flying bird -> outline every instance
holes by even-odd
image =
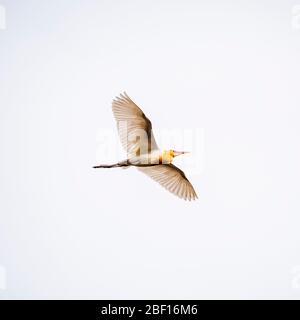
[[[164,150],[160,150],[157,145],[152,132],[152,125],[150,121],[143,112],[131,99],[125,92],[114,99],[112,103],[112,110],[117,123],[118,133],[123,147],[127,153],[127,159],[114,164],[93,166],[93,168],[111,168],[120,167],[125,168],[133,166],[157,182],[169,191],[179,197],[185,200],[195,200],[197,195],[192,185],[187,178],[182,170],[172,164],[174,157],[187,153],[186,151]]]

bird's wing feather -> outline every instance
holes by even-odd
[[[138,167],[138,171],[139,170],[147,175],[156,181],[165,188],[177,196],[186,200],[194,200],[198,198],[196,193],[192,185],[186,177],[183,171],[179,169],[179,168],[172,164],[163,164],[159,165],[144,167]]]
[[[127,153],[129,157],[135,156],[139,156],[142,154],[148,154],[152,151],[158,149],[158,147],[155,141],[152,130],[152,125],[149,119],[145,115],[141,109],[132,101],[128,95],[124,91],[124,93],[114,99],[112,103],[112,108],[114,116],[116,120],[121,143],[123,147]]]

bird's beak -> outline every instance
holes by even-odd
[[[188,153],[190,152],[184,151],[174,151],[174,157],[184,154]]]

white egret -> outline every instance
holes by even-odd
[[[121,143],[127,153],[127,159],[118,163],[107,165],[98,165],[93,168],[109,168],[120,167],[124,168],[133,166],[153,179],[169,191],[177,196],[186,200],[195,200],[197,195],[192,185],[187,178],[182,170],[171,163],[174,157],[187,153],[183,151],[167,150],[160,151],[155,141],[152,130],[152,125],[150,121],[143,112],[131,99],[125,92],[112,101],[112,108],[114,116],[116,120]]]

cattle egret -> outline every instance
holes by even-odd
[[[152,130],[152,125],[150,121],[143,112],[131,99],[125,92],[114,99],[112,103],[112,110],[117,123],[118,131],[122,145],[127,153],[127,159],[118,163],[107,165],[97,165],[92,168],[109,168],[120,167],[124,168],[133,166],[153,179],[169,191],[177,196],[186,200],[195,200],[197,195],[192,185],[187,178],[182,170],[171,163],[174,157],[187,153],[183,151],[167,150],[160,151],[155,141]]]

